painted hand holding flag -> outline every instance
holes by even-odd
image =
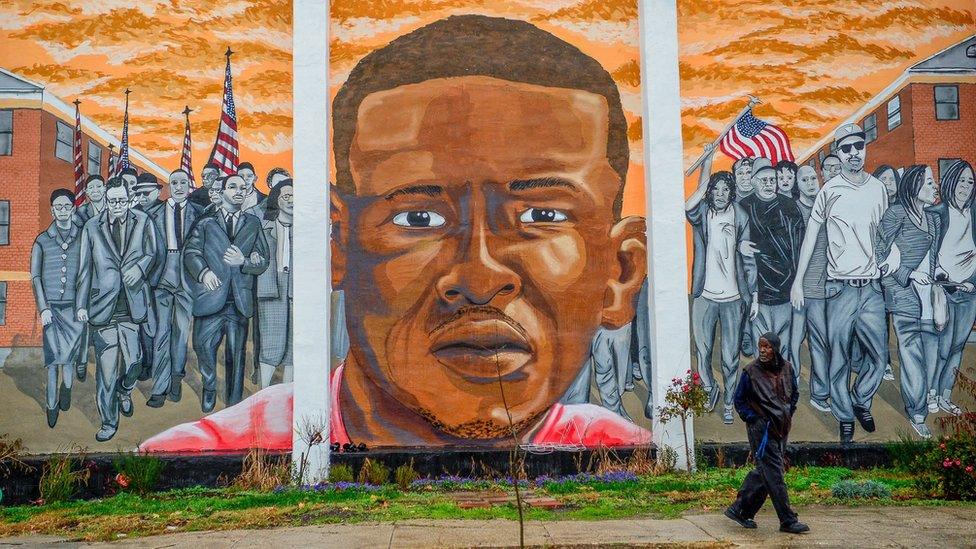
[[[782,160],[795,161],[788,135],[780,128],[757,118],[753,115],[751,106],[735,123],[721,140],[720,148],[723,153],[736,160],[747,157],[766,157],[774,166]]]

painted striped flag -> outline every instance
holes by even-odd
[[[224,175],[231,175],[236,173],[239,161],[239,148],[236,111],[233,95],[230,57],[233,53],[229,47],[225,55],[227,59],[226,64],[224,90],[220,121],[216,138],[208,163],[212,163],[220,167],[221,171]]]
[[[720,147],[723,153],[736,160],[747,157],[767,157],[774,166],[781,160],[795,160],[787,134],[780,128],[754,117],[751,108],[741,116],[721,140]]]
[[[128,111],[130,90],[126,88],[125,93],[126,97],[125,104],[125,109],[123,129],[119,155],[115,165],[115,169],[113,173],[113,177],[119,177],[123,170],[130,167],[129,152],[129,143],[128,134],[129,118]]]
[[[195,181],[192,166],[192,147],[191,132],[189,118],[190,109],[187,105],[183,113],[185,116],[185,128],[180,168],[186,172],[189,176],[190,186],[191,189],[195,188]]]
[[[73,150],[74,156],[75,196],[74,203],[76,207],[82,205],[86,199],[85,190],[85,185],[86,173],[82,148],[82,138],[80,112],[80,100],[76,99],[74,103],[76,107],[76,122],[74,132]]]
[[[110,177],[113,177],[116,172],[117,158],[118,158],[114,151],[114,144],[109,144],[109,166],[108,173]]]

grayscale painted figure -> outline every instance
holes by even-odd
[[[270,251],[269,267],[257,277],[257,312],[261,341],[259,356],[260,384],[263,389],[269,386],[276,370],[282,368],[282,380],[287,383],[293,381],[293,326],[292,322],[293,298],[293,187],[292,179],[283,179],[272,189],[266,202],[266,211],[262,226]]]

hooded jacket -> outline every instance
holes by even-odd
[[[768,421],[769,433],[778,438],[786,438],[790,431],[799,396],[798,390],[790,362],[784,359],[779,351],[779,338],[770,332],[760,337],[769,342],[775,351],[773,360],[765,365],[758,358],[745,367],[740,378],[734,398],[734,405],[741,419],[750,425],[759,420]]]

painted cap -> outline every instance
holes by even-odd
[[[772,165],[770,160],[764,157],[758,157],[753,160],[752,167],[752,177],[756,177],[759,172],[766,169],[772,170],[774,169]]]
[[[860,126],[851,122],[850,124],[846,124],[838,128],[835,132],[834,138],[837,143],[848,137],[858,137],[864,140],[865,135]]]

